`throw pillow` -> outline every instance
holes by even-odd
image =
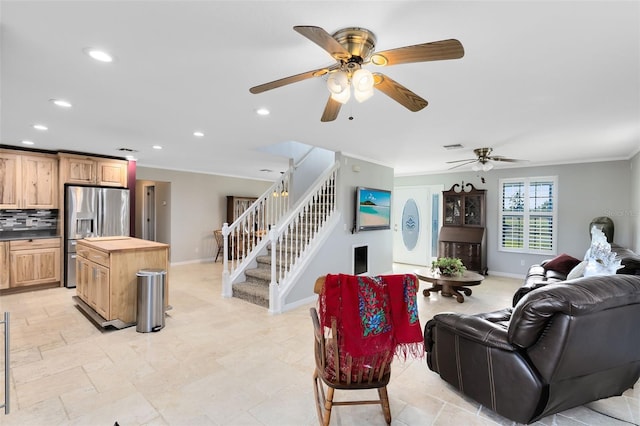
[[[545,270],[551,270],[555,271],[568,275],[571,270],[575,267],[582,261],[569,255],[564,253],[563,253],[548,261],[544,266]]]
[[[567,280],[571,280],[577,278],[583,277],[588,261],[582,261],[571,270],[567,276]]]

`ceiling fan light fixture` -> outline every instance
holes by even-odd
[[[486,172],[487,171],[491,170],[494,167],[492,163],[488,162],[487,162],[483,164],[482,165],[482,170]]]
[[[332,73],[327,80],[327,87],[330,92],[335,95],[341,95],[344,91],[348,91],[349,87],[349,79],[347,73],[343,71],[337,71],[339,72]]]
[[[483,169],[483,165],[477,162],[472,165],[472,170],[475,171],[481,171],[479,170]]]
[[[355,99],[359,102],[363,102],[373,96],[374,92],[373,88],[372,88],[365,91],[356,90],[354,87],[354,95]]]
[[[342,104],[346,104],[350,98],[351,94],[349,87],[345,88],[347,89],[339,93],[332,93],[331,96],[332,99]]]
[[[373,76],[371,72],[365,69],[361,68],[354,72],[351,80],[355,91],[366,92],[373,89],[374,83]]]

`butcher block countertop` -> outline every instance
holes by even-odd
[[[78,240],[78,244],[83,244],[92,248],[107,252],[113,252],[130,251],[150,249],[169,248],[169,244],[162,243],[130,237],[95,237],[93,238],[85,238],[81,240]]]

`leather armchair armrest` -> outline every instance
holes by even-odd
[[[491,347],[513,352],[517,349],[508,342],[507,330],[503,326],[499,325],[480,317],[458,313],[442,313],[437,315],[425,325],[425,350],[430,353],[434,345],[433,336],[433,327],[446,327],[452,333],[481,344],[487,347]]]

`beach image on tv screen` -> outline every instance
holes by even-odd
[[[360,227],[366,227],[389,226],[390,222],[390,200],[391,194],[387,191],[383,191],[366,189],[362,189],[360,195],[360,224],[359,222]]]

